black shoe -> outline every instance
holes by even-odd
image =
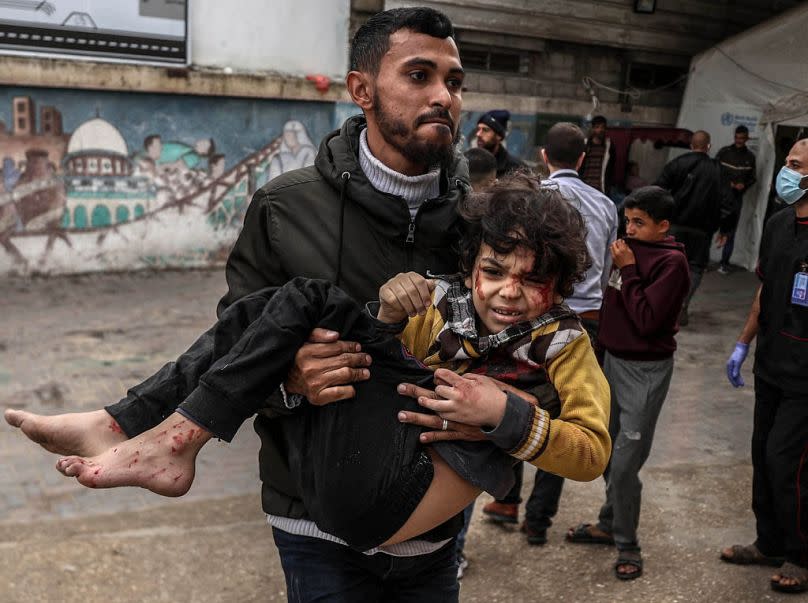
[[[527,523],[522,523],[519,530],[526,535],[528,544],[530,545],[539,546],[546,544],[547,540],[546,529],[542,530],[536,530],[527,525]]]

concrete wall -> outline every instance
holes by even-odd
[[[292,1],[240,0],[236,2],[223,2],[219,0],[196,0],[190,4],[190,31],[192,64],[203,67],[231,68],[238,71],[272,71],[294,75],[323,74],[333,77],[342,77],[347,70],[348,26],[350,15],[350,0],[296,0]]]

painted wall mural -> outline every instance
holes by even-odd
[[[313,143],[335,127],[335,106],[325,103],[114,93],[100,93],[66,90],[0,88],[0,274],[49,274],[162,267],[197,267],[223,263],[240,229],[246,209],[255,190],[280,173],[312,164],[317,150]]]

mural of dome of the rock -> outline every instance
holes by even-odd
[[[62,223],[63,228],[100,228],[128,221],[144,215],[154,200],[155,192],[148,178],[133,175],[133,164],[124,138],[115,126],[99,117],[83,123],[71,135],[64,160],[64,180],[67,191],[67,202]]]
[[[209,115],[222,109],[222,100],[201,98],[168,105],[162,95],[121,95],[29,90],[19,90],[0,97],[0,272],[21,274],[81,272],[116,269],[207,266],[223,261],[237,236],[253,193],[270,179],[286,171],[312,164],[316,151],[305,122],[318,124],[318,137],[333,127],[333,112],[312,103],[282,103],[229,99],[222,118],[212,122]]]

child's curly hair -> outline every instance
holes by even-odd
[[[460,260],[462,272],[466,275],[471,273],[483,242],[487,244],[498,254],[507,255],[520,246],[535,252],[535,262],[529,278],[542,282],[556,278],[555,292],[566,298],[572,294],[574,285],[582,280],[591,263],[585,240],[587,232],[582,216],[561,194],[556,187],[542,186],[536,178],[526,173],[518,172],[501,179],[485,193],[471,194],[460,207],[459,212],[468,224],[460,243]]]

